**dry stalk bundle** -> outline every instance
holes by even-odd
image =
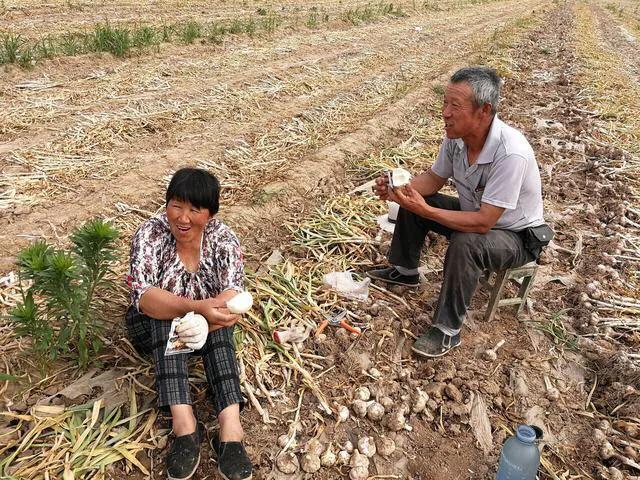
[[[150,437],[155,441],[153,427],[157,414],[149,409],[138,411],[135,388],[131,386],[129,392],[129,402],[127,416],[121,406],[106,412],[100,400],[88,404],[72,407],[40,405],[33,406],[29,414],[20,414],[9,412],[0,412],[0,416],[15,420],[14,430],[8,435],[9,441],[0,447],[0,475],[36,479],[51,477],[78,478],[96,471],[104,473],[107,466],[125,459],[127,471],[134,467],[144,474],[149,475],[147,468],[136,458],[137,453],[155,446],[142,440]]]
[[[316,266],[285,261],[283,264],[275,265],[267,272],[257,274],[253,273],[248,275],[248,289],[254,296],[255,302],[254,307],[248,314],[250,322],[243,322],[243,330],[237,330],[236,338],[241,366],[241,383],[251,402],[261,415],[265,423],[269,422],[268,414],[257,398],[262,397],[272,404],[272,397],[285,395],[292,390],[292,386],[301,384],[315,395],[324,411],[330,414],[331,410],[313,375],[308,369],[324,368],[304,359],[306,355],[297,345],[280,345],[272,339],[275,330],[299,327],[308,331],[317,327],[321,320],[323,307],[336,300],[331,295],[321,291],[321,275]]]
[[[293,236],[293,244],[305,248],[308,257],[320,261],[328,257],[342,257],[344,265],[361,265],[370,263],[369,259],[376,249],[377,243],[375,239],[376,217],[384,212],[384,204],[370,197],[357,197],[342,195],[328,201],[309,218],[298,222],[286,224]]]
[[[383,149],[378,152],[363,158],[351,162],[347,168],[347,172],[353,180],[358,183],[363,183],[383,174],[384,171],[400,167],[404,168],[411,171],[417,171],[423,169],[424,158],[422,153],[419,148],[420,144],[412,137],[406,140],[395,147]]]

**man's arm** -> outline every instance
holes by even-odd
[[[410,185],[400,189],[395,189],[394,194],[400,206],[422,217],[435,221],[456,231],[474,233],[487,233],[496,223],[505,209],[488,204],[482,202],[480,210],[474,212],[464,211],[455,211],[437,208],[428,205],[421,194],[414,188]]]
[[[433,195],[439,191],[446,183],[447,179],[439,176],[430,169],[425,173],[415,176],[410,183],[413,188],[420,193],[423,197]]]
[[[423,217],[428,218],[452,229],[457,231],[471,233],[479,233],[483,234],[489,232],[497,222],[505,209],[488,204],[482,202],[480,210],[474,212],[462,211],[455,211],[436,208],[425,204],[427,208]]]
[[[429,196],[435,194],[443,187],[447,180],[448,179],[440,177],[431,170],[427,172],[416,176],[412,178],[410,183],[414,189],[421,193],[422,196]],[[388,178],[384,175],[375,179],[375,184],[373,188],[374,193],[382,200],[386,200],[398,202],[394,191],[388,187]]]

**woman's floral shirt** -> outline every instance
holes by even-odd
[[[221,221],[214,218],[205,227],[201,243],[199,269],[195,272],[188,272],[177,254],[176,241],[170,230],[169,224],[165,213],[161,213],[144,222],[139,228],[133,238],[130,257],[130,268],[127,282],[131,289],[131,303],[140,311],[139,305],[141,296],[151,287],[160,288],[179,296],[197,300],[213,297],[228,289],[243,290],[244,271],[242,254],[239,242],[232,230]]]

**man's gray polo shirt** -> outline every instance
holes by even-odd
[[[483,148],[475,164],[469,167],[466,147],[461,139],[445,139],[432,169],[435,174],[443,178],[454,178],[462,211],[479,211],[482,202],[506,209],[493,228],[517,231],[544,223],[540,175],[533,150],[522,133],[504,123],[495,116]]]

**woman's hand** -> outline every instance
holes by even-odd
[[[196,350],[201,349],[205,344],[209,330],[208,321],[201,315],[189,312],[176,328],[176,332],[181,341],[183,341],[187,347]]]
[[[235,325],[240,318],[240,315],[231,314],[226,307],[226,302],[221,302],[215,298],[202,300],[200,305],[199,312],[201,315],[205,317],[210,327],[210,331],[213,331],[217,329],[212,327],[229,327]]]

